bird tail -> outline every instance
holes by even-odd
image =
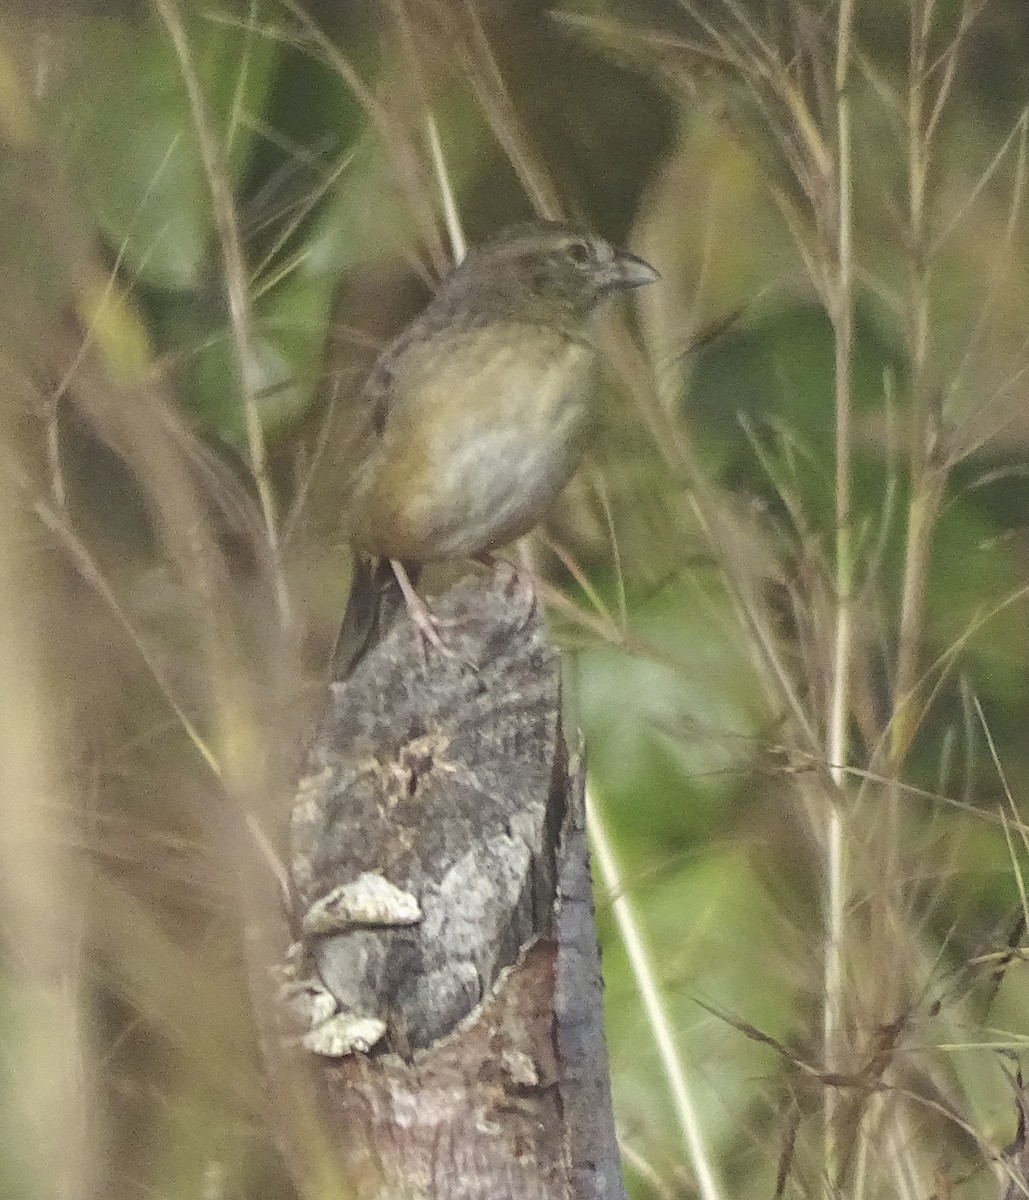
[[[331,663],[331,679],[336,682],[346,679],[391,626],[398,611],[405,609],[404,597],[388,558],[372,560],[356,555],[347,605],[336,641]],[[411,581],[417,578],[418,568],[405,563]]]

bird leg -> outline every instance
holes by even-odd
[[[445,642],[440,632],[441,622],[430,610],[424,601],[417,593],[402,562],[392,557],[389,561],[402,593],[410,616],[418,631],[424,651],[428,643],[432,645],[445,657],[456,658],[456,654]]]

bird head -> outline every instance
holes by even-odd
[[[513,226],[491,241],[474,250],[447,280],[446,289],[453,297],[473,297],[480,316],[513,317],[562,325],[583,323],[612,292],[632,289],[657,280],[660,274],[644,260],[602,238],[562,223],[538,222]]]

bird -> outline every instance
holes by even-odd
[[[463,558],[491,559],[496,550],[528,533],[546,516],[583,458],[598,356],[591,332],[595,318],[609,296],[654,282],[661,276],[647,261],[599,236],[560,221],[516,224],[475,249],[444,278],[426,308],[381,352],[368,375],[357,408],[359,425],[346,504],[350,539],[357,556],[348,610],[338,644],[355,639],[354,626],[374,624],[375,592],[392,573],[423,641],[449,653],[436,620],[413,584],[422,564]],[[352,645],[347,651],[351,668],[362,650]]]

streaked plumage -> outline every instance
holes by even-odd
[[[474,252],[444,280],[426,309],[381,353],[364,387],[363,420],[347,513],[355,549],[374,558],[390,559],[412,616],[425,639],[445,650],[430,613],[414,592],[403,565],[486,554],[528,532],[543,519],[580,463],[588,426],[596,356],[589,333],[593,316],[609,293],[649,283],[659,276],[647,263],[599,238],[553,222],[516,226]],[[352,593],[351,611],[374,612],[374,602]],[[371,572],[356,572],[354,588],[370,586]]]

